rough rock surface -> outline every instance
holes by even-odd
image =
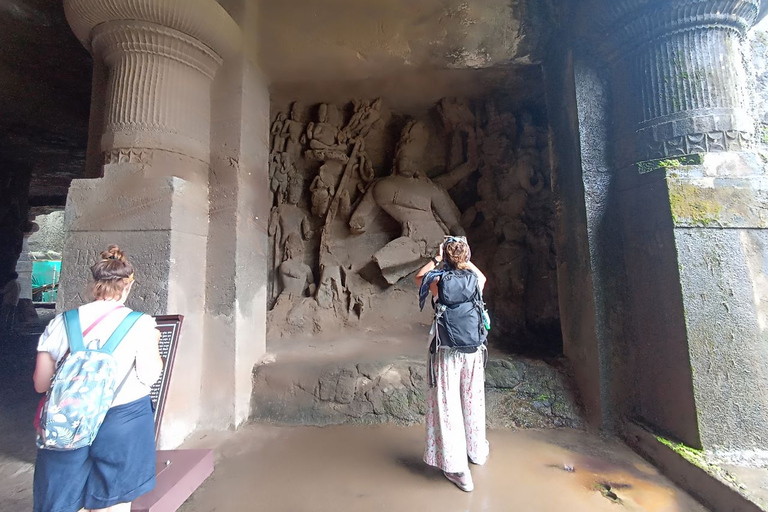
[[[305,361],[267,363],[255,367],[251,420],[320,426],[350,423],[370,424],[381,423],[411,424],[423,422],[425,411],[426,367],[425,361],[410,357],[355,363],[326,363],[314,365]],[[487,424],[492,428],[521,428],[582,427],[581,411],[568,378],[558,369],[544,362],[513,356],[491,356],[486,371]]]
[[[29,248],[30,252],[36,252],[45,253],[50,250],[62,254],[64,246],[64,210],[60,210],[45,214],[36,216],[34,221],[40,229],[29,237]]]

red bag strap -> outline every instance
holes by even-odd
[[[87,336],[90,331],[94,328],[109,315],[115,311],[124,307],[121,303],[115,307],[107,311],[97,318],[88,328],[83,331],[83,337]]]

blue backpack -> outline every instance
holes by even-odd
[[[435,303],[435,317],[437,340],[438,346],[446,346],[458,349],[465,352],[474,352],[486,342],[490,324],[483,301],[476,274],[470,270],[449,270],[442,275],[438,284],[438,299]]]
[[[66,311],[63,315],[70,351],[59,365],[52,379],[52,383],[42,410],[37,440],[38,448],[57,450],[73,450],[91,445],[115,397],[130,374],[130,370],[121,383],[117,386],[116,371],[118,364],[112,353],[143,313],[131,311],[104,344],[97,339],[85,347],[78,309]]]

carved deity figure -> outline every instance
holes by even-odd
[[[525,111],[520,116],[521,130],[519,142],[519,146],[522,148],[534,148],[537,146],[541,130],[534,125],[532,116],[530,112]]]
[[[541,163],[540,152],[533,148],[529,148],[521,151],[515,164],[517,180],[521,188],[529,195],[533,196],[541,192],[545,184],[545,180],[541,170]]]
[[[279,273],[281,289],[279,297],[291,300],[315,293],[315,284],[314,275],[311,269],[304,261],[304,243],[298,233],[291,233],[286,240],[284,251],[284,258],[278,269]]]
[[[478,135],[483,138],[483,154],[485,162],[494,167],[501,165],[508,159],[508,155],[512,150],[512,144],[517,138],[517,121],[514,115],[510,112],[500,111],[494,101],[490,100],[485,103],[486,116],[487,120],[484,129]]]
[[[444,189],[440,187],[423,175],[419,168],[428,139],[428,131],[422,123],[411,121],[404,129],[396,150],[393,173],[389,176],[373,182],[353,214],[349,223],[351,231],[356,234],[365,233],[378,207],[382,209],[399,223],[402,229],[401,236],[389,243],[375,254],[374,258],[386,280],[392,284],[418,267],[424,257],[433,253],[441,242],[445,233],[441,223],[454,235],[463,235],[464,231],[460,224],[459,211]]]
[[[312,232],[310,223],[306,213],[298,206],[303,190],[303,184],[300,179],[290,180],[290,187],[288,188],[287,201],[273,208],[271,213],[268,231],[270,236],[277,236],[279,233],[279,238],[275,240],[277,246],[282,246],[290,234],[296,233],[301,235],[304,240],[308,240],[311,236]]]
[[[303,180],[299,177],[289,181],[287,201],[272,208],[268,228],[268,234],[272,239],[274,270],[277,272],[277,268],[283,260],[282,252],[289,236],[295,235],[304,240],[309,240],[312,235],[311,225],[307,215],[298,205],[303,191]],[[277,294],[277,282],[272,283],[272,298]],[[279,277],[275,274],[275,280]]]
[[[290,118],[284,121],[280,137],[285,140],[284,151],[292,155],[292,157],[297,157],[301,151],[301,139],[304,132],[304,124],[301,117],[303,106],[299,101],[292,104]]]
[[[328,171],[327,164],[323,164],[320,168],[318,175],[314,179],[310,186],[310,190],[312,194],[312,214],[319,217],[324,216],[328,210],[331,201],[335,193],[334,178]]]
[[[320,150],[333,150],[346,151],[347,147],[340,139],[342,137],[339,128],[330,122],[329,115],[329,104],[320,104],[318,111],[318,123],[310,122],[307,127],[306,134],[311,149]]]
[[[435,182],[446,189],[451,189],[478,169],[478,150],[477,135],[475,129],[475,117],[465,101],[458,98],[444,98],[438,103],[437,110],[442,120],[444,133],[450,142],[447,163],[448,172],[436,178]]]
[[[283,131],[286,120],[285,113],[279,112],[276,117],[271,127],[270,133],[272,136],[272,153],[278,153],[283,152],[285,148],[285,141],[287,134],[283,135]]]
[[[345,135],[349,139],[360,137],[365,137],[372,130],[374,126],[381,118],[381,100],[380,98],[370,102],[361,101],[363,102],[354,101],[355,111],[352,117],[344,130]]]
[[[284,202],[289,183],[290,174],[292,170],[292,164],[287,153],[274,154],[270,166],[270,189],[275,198],[274,203],[279,205]]]

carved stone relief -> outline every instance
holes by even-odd
[[[433,255],[446,234],[469,235],[477,264],[491,277],[485,297],[494,313],[499,334],[525,335],[527,326],[543,321],[558,322],[553,244],[554,212],[549,190],[548,134],[528,112],[513,113],[489,101],[444,98],[434,106],[434,115],[410,119],[391,115],[382,99],[356,100],[346,107],[324,103],[305,108],[298,102],[292,103],[290,119],[277,110],[271,130],[270,186],[274,199],[269,231],[272,242],[270,336],[275,337],[339,329],[363,321],[367,327],[386,329],[395,317],[417,318],[414,285],[408,277]],[[427,156],[436,143],[445,148],[443,162]],[[525,306],[528,295],[537,304],[534,312]],[[537,295],[528,292],[532,285],[541,288]]]

